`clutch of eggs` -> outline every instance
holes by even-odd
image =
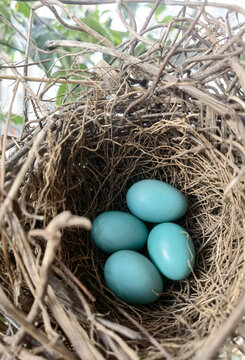
[[[93,241],[101,250],[112,255],[107,259],[104,269],[104,278],[109,289],[117,296],[128,303],[137,304],[148,304],[158,299],[160,294],[163,290],[163,276],[172,280],[180,280],[189,276],[192,271],[195,260],[195,249],[191,238],[184,228],[172,222],[182,217],[187,209],[187,201],[183,194],[176,188],[160,180],[146,179],[137,182],[130,187],[126,196],[127,205],[132,214],[120,211],[110,211],[102,213],[94,220],[91,232]],[[142,249],[146,244],[150,259],[135,251]],[[143,221],[159,224],[153,227],[149,234],[147,227]]]

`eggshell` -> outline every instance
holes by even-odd
[[[167,222],[155,226],[151,231],[148,238],[147,245],[150,258],[163,275],[172,280],[180,280],[189,276],[194,265],[195,261],[195,251],[193,242],[189,235],[184,228],[174,223]]]
[[[134,216],[128,213],[120,211],[109,211],[101,214],[95,219],[92,225],[91,235],[94,242],[100,249],[106,252],[111,253],[124,249],[139,250],[145,245],[147,240],[148,232],[146,225],[140,220]]]
[[[183,194],[176,188],[160,180],[146,179],[137,182],[130,187],[126,196],[127,206],[134,215],[147,222],[158,223],[176,220],[184,215],[187,209],[187,201]]]
[[[107,286],[116,296],[129,303],[136,304],[145,304],[153,302],[159,298],[159,293],[163,291],[163,280],[157,268],[153,265],[151,261],[141,254],[131,250],[121,250],[111,255],[107,260],[104,269],[104,275]]]

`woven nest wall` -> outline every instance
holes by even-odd
[[[245,228],[245,185],[245,131],[243,122],[245,105],[244,46],[244,10],[230,6],[224,19],[217,19],[210,15],[203,4],[198,4],[195,17],[189,16],[193,7],[183,7],[177,17],[160,27],[159,41],[154,43],[145,36],[147,27],[141,34],[127,24],[132,37],[121,47],[113,47],[97,35],[100,45],[66,41],[47,41],[45,50],[54,51],[58,48],[75,47],[78,55],[88,52],[100,52],[111,56],[111,64],[102,61],[90,71],[90,78],[85,80],[79,71],[76,75],[80,82],[77,89],[64,95],[63,103],[52,111],[44,110],[42,94],[34,96],[15,68],[15,74],[23,83],[36,108],[42,113],[35,126],[26,125],[21,139],[13,144],[5,164],[5,185],[0,212],[2,231],[0,309],[8,321],[8,331],[1,335],[0,347],[4,358],[37,359],[203,359],[216,358],[219,351],[228,359],[232,354],[244,351],[244,322]],[[188,201],[188,213],[179,223],[187,229],[193,239],[197,256],[194,272],[188,279],[177,282],[166,282],[159,301],[149,305],[129,305],[115,297],[106,287],[103,276],[103,267],[107,257],[93,245],[90,234],[91,223],[99,213],[109,210],[127,210],[125,196],[128,189],[135,181],[147,178],[160,179],[175,186],[184,193]],[[138,57],[134,55],[135,46],[141,43],[147,44],[147,51]],[[71,18],[71,12],[60,3],[52,1],[53,5],[61,6]],[[67,82],[74,74],[74,68],[67,71]],[[58,80],[50,79],[50,87]],[[117,10],[122,17],[120,2]],[[153,16],[156,5],[148,16]],[[79,27],[84,26],[74,17]]]

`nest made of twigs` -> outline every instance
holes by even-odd
[[[195,19],[190,18],[184,7],[176,20],[172,20],[172,28],[177,31],[174,37],[169,32],[170,26],[165,24],[160,42],[149,46],[149,51],[138,58],[133,55],[135,41],[143,41],[140,34],[126,43],[123,51],[93,44],[72,44],[84,51],[98,50],[121,60],[120,67],[110,66],[102,62],[91,71],[92,78],[82,85],[78,94],[69,93],[61,106],[52,113],[43,117],[35,128],[27,128],[23,133],[24,141],[16,144],[6,162],[5,191],[1,210],[3,254],[0,295],[0,308],[9,321],[9,330],[0,345],[4,354],[17,354],[22,360],[38,354],[38,358],[53,359],[60,357],[67,359],[191,359],[211,359],[226,337],[231,334],[238,319],[242,317],[244,306],[241,300],[245,276],[244,193],[245,134],[242,119],[244,108],[244,67],[240,60],[244,50],[243,34],[245,30],[244,24],[230,26],[228,14],[225,23],[210,16],[202,6]],[[107,257],[92,244],[90,233],[91,222],[100,213],[109,210],[126,210],[125,195],[131,184],[143,178],[161,179],[173,185],[183,192],[188,201],[188,213],[180,222],[190,234],[194,242],[197,256],[194,272],[188,279],[178,282],[166,282],[163,294],[158,301],[150,305],[129,305],[118,299],[107,289],[103,277],[103,266]],[[68,46],[65,41],[46,43],[46,48],[54,49],[58,46]]]

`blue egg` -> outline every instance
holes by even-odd
[[[136,304],[145,304],[153,302],[158,299],[160,294],[163,290],[163,280],[157,268],[153,265],[151,261],[141,254],[131,250],[121,250],[111,255],[107,260],[104,269],[104,275],[107,286],[116,296],[129,303]]]
[[[157,223],[177,220],[184,215],[187,209],[187,201],[183,194],[176,188],[160,180],[147,179],[134,183],[129,189],[126,196],[127,206],[134,215],[143,220],[148,222]]]
[[[195,251],[193,242],[189,235],[184,228],[174,223],[167,222],[155,226],[151,231],[148,238],[147,245],[150,258],[163,275],[172,280],[180,280],[189,276],[194,266],[195,260]]]
[[[108,253],[112,253],[124,249],[139,250],[145,245],[147,240],[148,232],[146,225],[140,220],[134,216],[130,214],[120,211],[109,211],[101,214],[95,219],[92,225],[91,235],[94,242],[100,249]]]

